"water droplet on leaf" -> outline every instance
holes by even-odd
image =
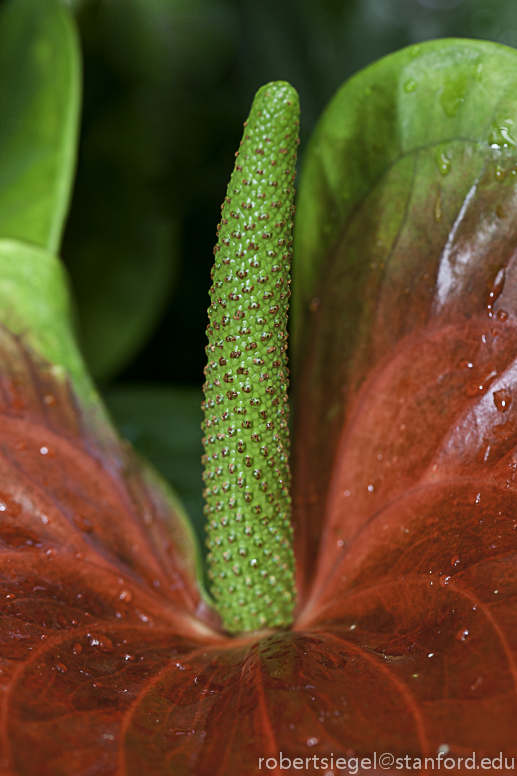
[[[511,147],[515,147],[516,143],[510,132],[513,122],[510,118],[499,124],[493,126],[488,138],[488,143],[492,149],[498,149]]]
[[[451,161],[447,154],[443,150],[439,150],[436,155],[435,159],[440,173],[443,177],[449,174],[451,170]]]

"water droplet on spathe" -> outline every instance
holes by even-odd
[[[104,653],[110,653],[114,652],[114,648],[112,643],[110,639],[106,636],[102,634],[96,633],[87,634],[90,641],[90,645],[100,651]]]
[[[494,392],[493,397],[494,403],[498,412],[504,413],[509,410],[512,402],[512,395],[510,391],[504,388]]]
[[[456,639],[460,641],[465,642],[469,634],[469,630],[466,628],[462,628],[456,635]]]
[[[413,92],[416,90],[417,86],[418,85],[416,80],[411,78],[412,79],[410,79],[404,83],[404,90],[409,93]]]
[[[472,397],[481,395],[485,389],[485,386],[478,381],[466,387],[466,393],[467,397],[472,398]]]
[[[499,297],[503,290],[505,281],[505,268],[501,268],[497,273],[490,291],[487,305],[487,309],[489,317],[492,317],[493,306],[496,301]]]
[[[487,390],[497,375],[497,371],[493,370],[488,374],[481,380],[477,380],[466,387],[466,395],[470,398],[483,395]]]

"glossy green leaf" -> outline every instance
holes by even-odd
[[[332,251],[352,221],[356,210],[373,192],[382,190],[383,225],[386,245],[396,234],[403,215],[404,185],[411,187],[414,174],[411,161],[422,149],[428,149],[429,169],[418,173],[434,185],[437,171],[441,173],[443,185],[451,190],[460,183],[461,175],[457,159],[464,154],[463,169],[483,164],[482,157],[491,146],[500,145],[501,153],[514,148],[517,141],[517,55],[515,50],[486,41],[446,39],[409,47],[375,63],[347,81],[325,110],[306,154],[298,200],[295,239],[296,278],[293,291],[292,324],[295,355],[300,353],[305,337],[303,332],[310,317],[309,305],[318,292],[318,280]],[[385,181],[390,174],[397,190]],[[355,287],[356,299],[361,291]],[[380,213],[380,202],[374,203]]]
[[[0,235],[34,243],[54,252],[58,249],[66,215],[75,163],[80,93],[80,65],[76,32],[68,11],[58,0],[12,0],[3,8],[0,21]]]

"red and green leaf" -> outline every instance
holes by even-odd
[[[295,486],[299,525],[299,551],[309,583],[299,626],[323,628],[346,639],[390,676],[392,690],[410,716],[416,737],[404,739],[406,750],[432,753],[446,742],[451,752],[515,750],[513,730],[517,721],[516,679],[517,505],[515,482],[516,410],[516,161],[513,127],[517,114],[513,96],[517,79],[516,52],[487,43],[445,41],[403,51],[362,72],[345,86],[330,105],[312,142],[301,191],[296,249],[302,265],[298,289],[298,364]],[[379,706],[389,702],[385,690],[371,694]],[[372,749],[376,738],[362,737],[361,751]],[[329,226],[333,247],[318,254],[318,245],[325,245]],[[319,280],[309,277],[319,265]],[[399,734],[408,724],[401,716]]]

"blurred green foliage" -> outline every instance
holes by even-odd
[[[511,0],[173,0],[68,0],[76,13],[84,54],[84,110],[76,187],[64,245],[64,256],[75,289],[82,346],[95,378],[107,389],[111,410],[127,432],[132,411],[140,424],[145,403],[146,424],[170,429],[150,451],[148,433],[135,435],[134,442],[181,491],[184,486],[172,475],[176,441],[168,419],[176,400],[152,400],[146,382],[201,386],[204,361],[206,314],[215,229],[245,117],[256,89],[268,80],[288,79],[300,93],[302,112],[301,162],[305,142],[327,101],[346,78],[370,62],[401,47],[432,38],[450,36],[486,38],[517,46],[517,2]],[[120,399],[117,388],[131,381],[131,398]],[[200,431],[191,425],[198,444]]]
[[[150,461],[173,486],[191,519],[199,538],[204,536],[203,500],[200,486],[202,470],[201,460],[202,450],[200,428],[203,415],[201,410],[202,392],[199,388],[123,384],[109,389],[103,394],[108,408],[117,421],[120,432],[143,455]]]

